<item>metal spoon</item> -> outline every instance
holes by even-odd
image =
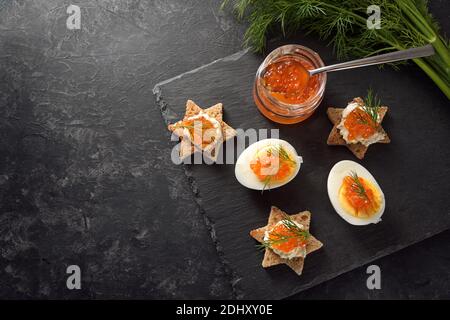
[[[389,53],[361,59],[331,65],[311,70],[308,70],[310,76],[324,72],[331,72],[336,71],[356,68],[373,65],[398,61],[417,58],[430,56],[436,54],[433,47],[431,44],[421,47],[404,50],[397,51]]]

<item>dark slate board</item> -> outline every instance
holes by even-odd
[[[251,89],[255,72],[263,56],[241,52],[165,82],[154,89],[166,122],[176,121],[184,114],[185,100],[191,98],[204,108],[223,101],[226,121],[235,128],[280,128],[280,138],[289,141],[305,159],[299,174],[290,184],[263,194],[243,188],[234,178],[234,165],[186,165],[186,172],[193,177],[193,186],[203,210],[211,221],[216,235],[218,248],[234,273],[235,288],[239,298],[265,299],[286,297],[391,253],[450,228],[449,190],[450,128],[450,110],[448,100],[415,65],[403,66],[400,72],[389,68],[380,69],[373,67],[330,74],[324,101],[313,116],[305,122],[288,126],[270,122],[259,113],[252,100]],[[311,232],[325,244],[323,248],[307,257],[303,275],[299,277],[284,265],[265,270],[260,266],[263,254],[255,249],[255,241],[247,235],[251,229],[265,225],[272,204],[291,214],[306,209],[312,212]],[[390,110],[384,122],[384,127],[392,139],[391,145],[371,145],[364,161],[359,161],[344,147],[329,147],[325,143],[332,126],[325,113],[327,106],[343,106],[355,96],[364,95],[369,86],[379,93]],[[376,225],[360,227],[349,225],[336,214],[331,205],[326,190],[326,182],[329,171],[336,162],[345,159],[357,161],[367,168],[381,185],[386,197],[386,209],[382,222]],[[330,50],[310,38],[302,43],[320,53],[326,64],[334,62]]]

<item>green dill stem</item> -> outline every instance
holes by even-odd
[[[438,57],[433,57],[431,58],[425,58],[424,61],[426,61],[433,69],[436,73],[438,73],[441,78],[446,84],[448,86],[450,86],[450,66],[445,65],[445,63]]]
[[[420,31],[430,43],[436,36],[434,30],[428,25],[427,21],[424,20],[422,15],[416,8],[409,0],[405,0],[401,1],[398,1],[398,5],[402,10],[404,12]]]
[[[432,28],[428,24],[421,14],[413,4],[408,1],[399,1],[398,4],[402,10],[414,24],[415,27],[419,29],[422,35],[424,35],[428,42],[433,45],[433,46],[439,55],[447,65],[450,65],[450,57],[449,50]]]
[[[428,24],[423,18],[422,15],[411,2],[407,0],[408,1],[399,1],[398,3],[401,9],[414,24],[414,27],[418,28],[430,44],[432,44],[437,54],[442,61],[441,63],[428,59],[419,58],[413,60],[435,83],[450,100],[450,88],[448,83],[448,79],[450,60],[449,50],[442,40]]]
[[[273,177],[269,176],[266,176],[263,182],[264,182],[263,189],[262,187],[261,194],[263,194],[263,193],[266,189],[268,186],[270,189],[271,178]]]
[[[413,59],[413,61],[428,75],[443,92],[447,97],[449,100],[450,98],[450,88],[447,84],[432,67],[428,65],[428,64],[425,60],[421,58]]]
[[[367,57],[376,55],[385,51],[393,51],[397,49],[393,46],[388,46],[390,47],[385,47],[374,51],[367,55],[365,56]]]
[[[370,200],[369,199],[364,187],[359,179],[359,178],[356,172],[355,171],[351,171],[350,175],[351,179],[352,177],[353,183],[351,187],[362,197],[368,200]]]

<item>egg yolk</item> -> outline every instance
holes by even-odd
[[[296,166],[296,163],[288,154],[282,147],[274,148],[276,147],[268,147],[257,154],[256,158],[250,164],[250,168],[260,181],[271,182],[279,182],[287,180],[293,173]]]
[[[353,140],[360,137],[366,139],[376,133],[378,125],[372,118],[369,114],[360,108],[356,108],[349,113],[344,122],[344,125],[348,131],[348,139]]]
[[[193,141],[197,144],[202,146],[203,148],[215,141],[215,137],[213,133],[215,132],[214,124],[206,118],[201,117],[195,119],[187,120],[183,121],[182,126],[188,130],[191,137]]]
[[[273,248],[279,250],[283,252],[288,253],[298,247],[306,245],[306,239],[298,236],[298,235],[283,224],[277,224],[269,233],[269,239],[273,244],[270,246]]]
[[[351,176],[346,176],[344,179],[339,192],[340,201],[346,211],[357,217],[363,218],[367,218],[377,212],[381,204],[381,199],[380,194],[376,187],[364,178]]]

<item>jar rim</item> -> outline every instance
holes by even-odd
[[[325,90],[327,79],[326,73],[319,74],[319,81],[320,85],[318,91],[306,101],[302,103],[292,104],[286,103],[273,97],[267,89],[263,85],[257,86],[258,82],[261,80],[263,72],[270,63],[285,56],[296,55],[306,59],[313,64],[315,68],[325,67],[325,65],[319,55],[319,54],[307,47],[296,44],[289,44],[278,47],[268,54],[257,70],[255,80],[255,88],[258,92],[259,89],[263,90],[266,97],[270,102],[292,112],[298,111],[311,112],[316,108],[322,99]],[[271,109],[270,111],[280,116],[289,118],[291,116],[284,114],[280,114]],[[297,117],[299,115],[292,115],[293,117]]]

